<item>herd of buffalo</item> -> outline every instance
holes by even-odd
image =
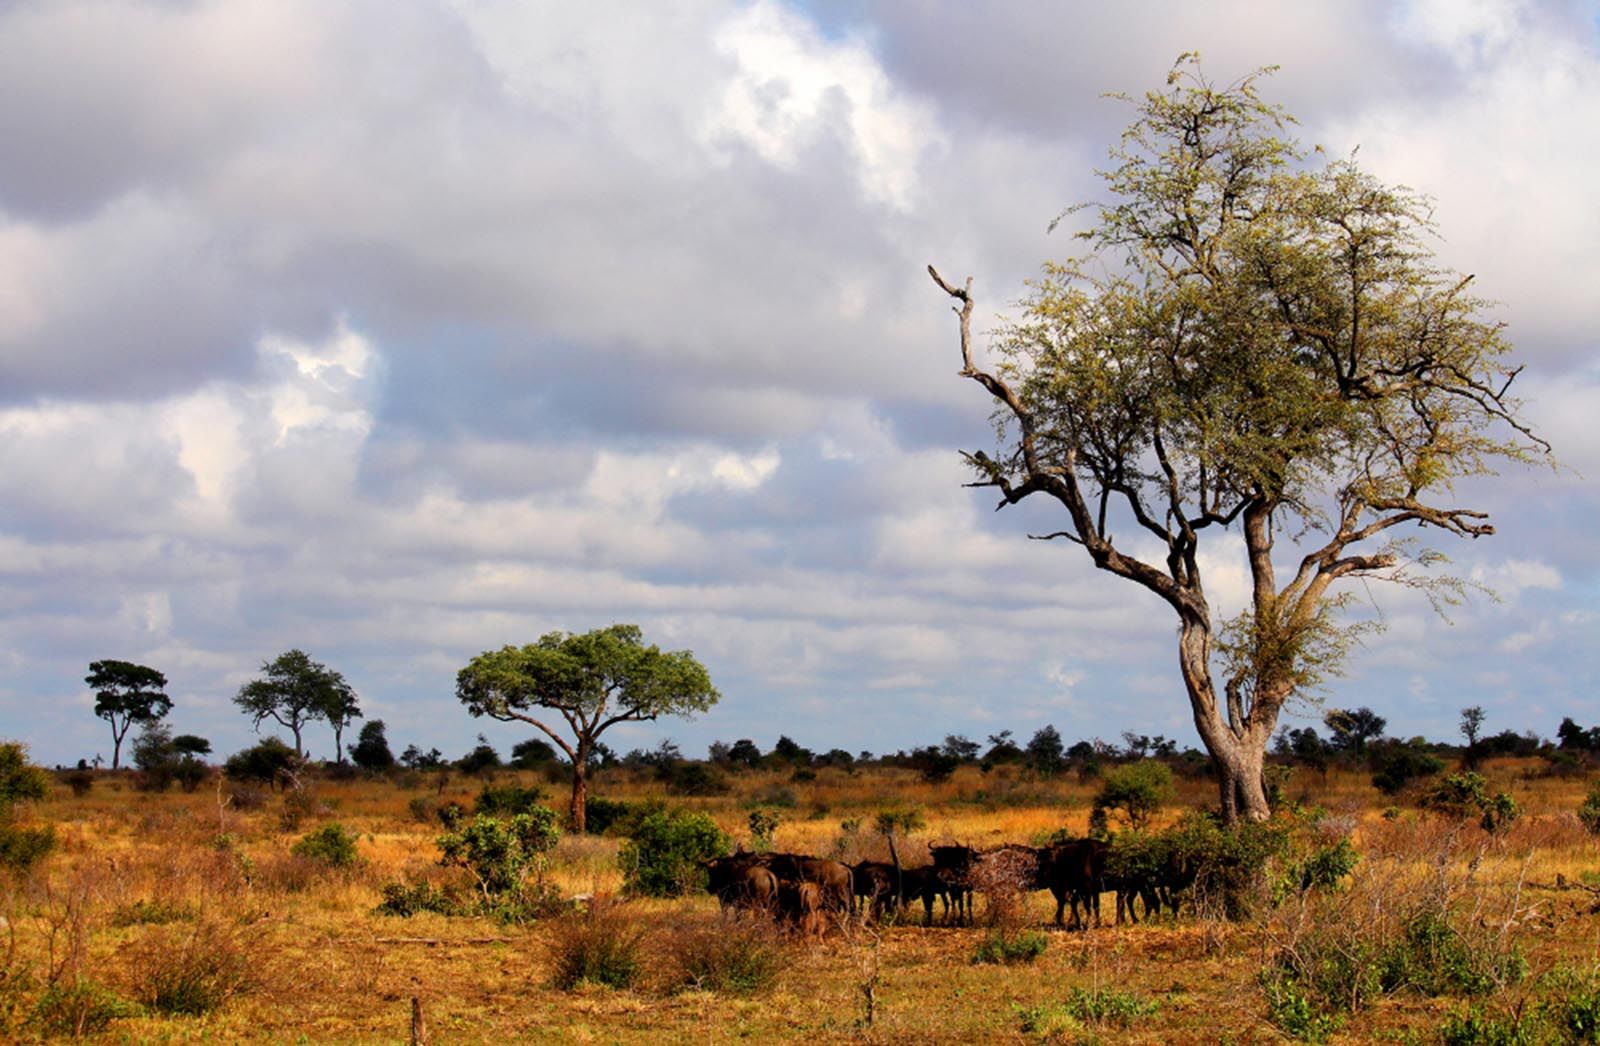
[[[1116,893],[1117,922],[1138,920],[1133,902],[1142,902],[1147,917],[1166,907],[1175,912],[1178,894],[1194,880],[1184,861],[1169,861],[1153,868],[1108,868],[1109,844],[1088,838],[1062,841],[1037,848],[1013,843],[983,851],[961,844],[931,845],[932,864],[915,867],[870,860],[851,865],[836,860],[795,854],[738,852],[704,862],[708,889],[726,909],[764,912],[805,934],[819,934],[833,917],[859,910],[868,917],[879,917],[920,900],[928,926],[932,924],[936,898],[942,901],[946,921],[971,921],[973,892],[1010,895],[1048,889],[1056,901],[1055,925],[1067,928],[1066,913],[1070,905],[1073,930],[1100,924],[1100,895],[1111,890]]]

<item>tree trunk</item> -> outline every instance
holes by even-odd
[[[1238,723],[1230,723],[1220,704],[1211,676],[1209,659],[1211,639],[1209,623],[1197,615],[1186,616],[1180,633],[1179,652],[1180,668],[1191,703],[1196,727],[1217,771],[1223,821],[1231,824],[1241,819],[1256,822],[1267,820],[1271,815],[1263,775],[1265,751],[1276,722],[1276,707],[1256,707]]]
[[[297,723],[290,726],[295,742],[296,754],[297,758],[303,759],[305,754],[303,749],[301,733],[301,726]]]
[[[586,834],[587,764],[587,753],[580,748],[574,762],[573,783],[570,810],[570,818],[573,833]]]
[[[113,771],[119,769],[120,763],[120,747],[128,727],[126,725],[119,733],[114,722],[112,723],[114,741],[113,762]]]
[[[342,765],[344,761],[344,750],[342,744],[342,726],[335,724],[334,727],[336,743],[335,745],[336,761],[336,765]]]

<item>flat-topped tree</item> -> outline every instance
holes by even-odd
[[[114,741],[113,770],[120,767],[120,747],[130,727],[135,723],[148,724],[158,721],[170,712],[173,704],[165,692],[167,678],[158,670],[134,663],[110,659],[92,662],[85,683],[96,692],[95,715],[110,722]]]
[[[644,646],[641,631],[636,625],[618,624],[581,634],[551,632],[525,647],[510,646],[478,655],[458,673],[457,696],[472,715],[531,724],[550,738],[570,760],[573,775],[570,817],[574,832],[584,832],[588,769],[600,735],[616,723],[653,720],[662,715],[686,716],[709,709],[719,698],[706,670],[689,651],[664,652],[654,645]],[[565,720],[571,739],[563,735],[536,714],[541,708]]]
[[[1178,662],[1196,727],[1217,769],[1227,818],[1266,818],[1262,757],[1284,703],[1338,668],[1352,636],[1338,614],[1353,585],[1380,579],[1423,588],[1437,601],[1458,598],[1461,580],[1426,572],[1444,557],[1414,544],[1418,532],[1476,538],[1494,532],[1484,512],[1453,504],[1452,482],[1507,462],[1548,461],[1549,447],[1519,419],[1503,332],[1464,278],[1434,264],[1428,200],[1405,188],[1383,184],[1348,159],[1312,162],[1280,135],[1289,117],[1257,96],[1259,73],[1219,89],[1184,55],[1161,90],[1146,94],[1104,173],[1106,201],[1089,207],[1088,257],[1048,265],[996,342],[1005,360],[993,371],[980,367],[971,344],[972,282],[954,286],[929,267],[936,285],[957,300],[962,370],[995,399],[1001,450],[966,454],[979,486],[996,488],[1005,506],[1036,495],[1059,505],[1064,526],[1048,536],[1081,546],[1096,567],[1144,587],[1179,618]],[[1216,620],[1203,583],[1201,547],[1229,556],[1235,544],[1217,532],[1236,529],[1250,582],[1248,607],[1232,621]]]

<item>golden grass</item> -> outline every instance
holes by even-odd
[[[409,803],[421,795],[470,807],[482,781],[422,779],[409,788],[383,781],[316,782],[321,811],[290,833],[279,826],[280,795],[250,813],[220,805],[216,790],[147,796],[104,774],[90,794],[76,798],[64,787],[34,811],[56,825],[61,846],[32,881],[0,891],[0,911],[18,941],[0,996],[0,1011],[24,1014],[77,935],[82,957],[56,975],[91,980],[132,998],[136,988],[135,958],[204,923],[222,925],[249,953],[252,988],[204,1017],[135,1016],[115,1019],[101,1036],[108,1041],[265,1041],[394,1042],[406,1039],[412,996],[421,998],[433,1042],[730,1042],[735,1040],[845,1042],[1021,1042],[1021,1010],[1061,1001],[1069,989],[1114,986],[1160,1002],[1159,1012],[1101,1036],[1105,1042],[1281,1042],[1267,1021],[1255,978],[1272,945],[1268,924],[1182,921],[1053,934],[1038,962],[1016,967],[977,965],[970,960],[985,930],[914,924],[828,934],[821,942],[790,945],[775,988],[749,998],[703,991],[550,989],[547,928],[427,914],[401,920],[372,913],[385,881],[450,876],[436,865],[438,824],[416,820]],[[983,846],[1085,827],[1095,782],[1027,780],[1010,767],[985,775],[966,767],[947,783],[927,784],[906,771],[820,772],[812,782],[773,772],[734,775],[728,795],[683,801],[712,815],[734,838],[747,840],[751,806],[779,801],[778,849],[886,859],[887,847],[872,831],[873,815],[888,804],[918,808],[927,825],[899,848],[906,863],[921,863],[930,841],[957,840]],[[1587,894],[1542,888],[1600,868],[1600,844],[1572,816],[1589,781],[1528,777],[1532,764],[1503,760],[1484,769],[1492,788],[1512,791],[1526,814],[1499,838],[1470,829],[1446,861],[1523,914],[1519,933],[1536,971],[1562,963],[1596,965],[1600,917],[1585,910]],[[1423,876],[1453,825],[1410,809],[1391,819],[1363,773],[1296,774],[1286,794],[1327,808],[1354,828],[1356,845],[1373,859],[1413,863]],[[567,838],[553,854],[549,880],[565,895],[617,893],[616,838]],[[1397,996],[1350,1018],[1347,1042],[1417,1033],[1427,1042],[1454,1002]],[[363,866],[351,872],[320,871],[289,853],[300,834],[335,820],[357,835]],[[630,901],[623,908],[653,942],[717,916],[709,897]],[[609,772],[594,791],[610,799],[638,799],[658,794],[648,776]],[[876,1020],[863,1027],[861,985],[876,964]],[[1179,802],[1202,806],[1215,800],[1206,780],[1185,780]],[[1054,911],[1048,896],[1035,895],[1022,919],[1046,927]],[[130,912],[177,912],[170,924],[130,921]],[[506,775],[499,783],[541,784],[535,774]],[[562,806],[564,789],[545,783],[552,805]]]

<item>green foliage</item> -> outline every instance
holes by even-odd
[[[78,979],[50,984],[33,1007],[30,1022],[46,1036],[86,1037],[104,1032],[113,1020],[140,1015],[140,1007],[122,998],[109,988],[89,980]]]
[[[483,898],[488,901],[516,891],[529,871],[542,871],[544,856],[554,848],[559,836],[555,815],[546,808],[536,807],[529,811],[515,815],[508,821],[479,814],[457,830],[438,837],[442,865],[463,868],[472,875]]]
[[[1484,996],[1503,985],[1519,983],[1527,972],[1527,962],[1516,948],[1498,953],[1476,946],[1465,938],[1442,913],[1426,911],[1414,916],[1405,926],[1403,936],[1378,958],[1377,969],[1383,991],[1392,992],[1408,989],[1430,996]]]
[[[1345,877],[1351,874],[1361,857],[1347,837],[1340,837],[1332,842],[1312,848],[1305,856],[1287,867],[1283,883],[1291,889],[1303,892],[1314,889],[1335,890],[1340,888]]]
[[[502,785],[485,785],[478,794],[474,809],[477,814],[498,816],[529,812],[542,803],[544,790],[537,786],[525,787],[515,784]]]
[[[770,851],[773,846],[775,832],[781,821],[780,815],[774,810],[762,807],[749,812],[748,821],[752,849],[758,852]]]
[[[141,900],[122,906],[113,911],[109,919],[111,926],[122,927],[137,925],[164,925],[179,921],[186,921],[195,917],[196,909],[191,905],[159,900]]]
[[[1144,998],[1136,993],[1112,988],[1083,989],[1076,987],[1070,990],[1063,1004],[1067,1013],[1077,1019],[1095,1024],[1126,1028],[1139,1018],[1155,1014],[1161,1009],[1158,1001]]]
[[[1344,1018],[1313,999],[1303,989],[1298,979],[1279,970],[1269,970],[1263,972],[1260,982],[1266,999],[1268,1020],[1290,1038],[1302,1042],[1323,1043],[1344,1024]]]
[[[583,983],[599,984],[616,990],[631,987],[639,980],[644,968],[643,929],[626,911],[622,905],[597,899],[584,911],[555,920],[551,927],[549,941],[553,987],[569,991]]]
[[[36,865],[54,848],[56,840],[53,826],[30,826],[17,823],[17,807],[21,804],[46,798],[51,781],[48,772],[28,762],[25,746],[19,742],[0,742],[0,870],[24,872]]]
[[[637,803],[592,796],[587,799],[587,831],[596,834],[630,834],[641,818],[652,809],[662,808],[664,804],[660,800]]]
[[[357,695],[340,673],[312,659],[303,651],[293,649],[262,665],[263,677],[245,684],[234,697],[234,703],[252,718],[257,729],[265,719],[271,719],[291,731],[294,737],[296,755],[302,752],[302,731],[309,721],[321,719],[334,728],[336,758],[343,760],[341,733],[360,713]]]
[[[417,882],[409,885],[401,882],[388,882],[381,887],[382,900],[373,911],[378,914],[400,917],[408,917],[425,912],[447,915],[462,914],[464,907],[458,899],[445,890],[426,882]]]
[[[1094,801],[1094,808],[1109,811],[1120,811],[1122,820],[1134,830],[1140,830],[1147,826],[1154,815],[1175,793],[1171,770],[1165,764],[1155,760],[1141,760],[1136,762],[1117,767],[1104,774],[1101,788]]]
[[[300,760],[293,749],[276,737],[267,737],[252,747],[236,753],[225,761],[223,770],[226,776],[237,781],[250,781],[276,785],[291,775],[299,768]]]
[[[1421,806],[1455,817],[1479,816],[1481,826],[1487,831],[1495,832],[1502,830],[1515,820],[1520,811],[1513,797],[1504,791],[1488,796],[1485,779],[1473,771],[1449,775],[1432,785],[1421,797]]]
[[[1551,978],[1553,991],[1540,1008],[1540,1015],[1567,1043],[1600,1043],[1600,971],[1592,970],[1585,973],[1557,969]]]
[[[360,861],[356,846],[356,837],[335,821],[304,836],[292,846],[292,854],[335,868],[348,868],[356,866]]]
[[[1463,1012],[1449,1015],[1440,1027],[1440,1040],[1443,1046],[1537,1046],[1546,1040],[1534,1018],[1515,1015],[1500,1017],[1491,1016],[1475,1005]]]
[[[1600,780],[1597,780],[1591,787],[1578,809],[1578,816],[1581,822],[1591,834],[1600,835]]]
[[[380,718],[365,722],[358,734],[356,743],[349,748],[349,754],[353,763],[362,769],[374,772],[384,772],[396,766],[396,759],[387,741],[386,724]]]
[[[629,892],[657,897],[678,896],[704,887],[705,874],[702,862],[728,851],[731,842],[709,815],[695,811],[663,809],[649,813],[640,820],[617,856],[624,876],[624,889]]]
[[[1011,965],[1032,963],[1048,948],[1049,938],[1044,933],[1028,930],[1009,931],[1002,928],[992,932],[981,941],[975,950],[972,961],[976,964],[996,964]]]
[[[1418,738],[1411,741],[1387,743],[1373,754],[1374,775],[1371,782],[1384,795],[1395,796],[1417,779],[1439,773],[1446,766],[1440,759],[1433,755]]]
[[[119,768],[121,743],[129,728],[135,723],[147,724],[163,718],[172,709],[172,702],[164,692],[168,679],[160,672],[147,666],[116,660],[92,661],[85,683],[96,692],[95,715],[108,721],[112,728],[114,743],[113,769]]]

